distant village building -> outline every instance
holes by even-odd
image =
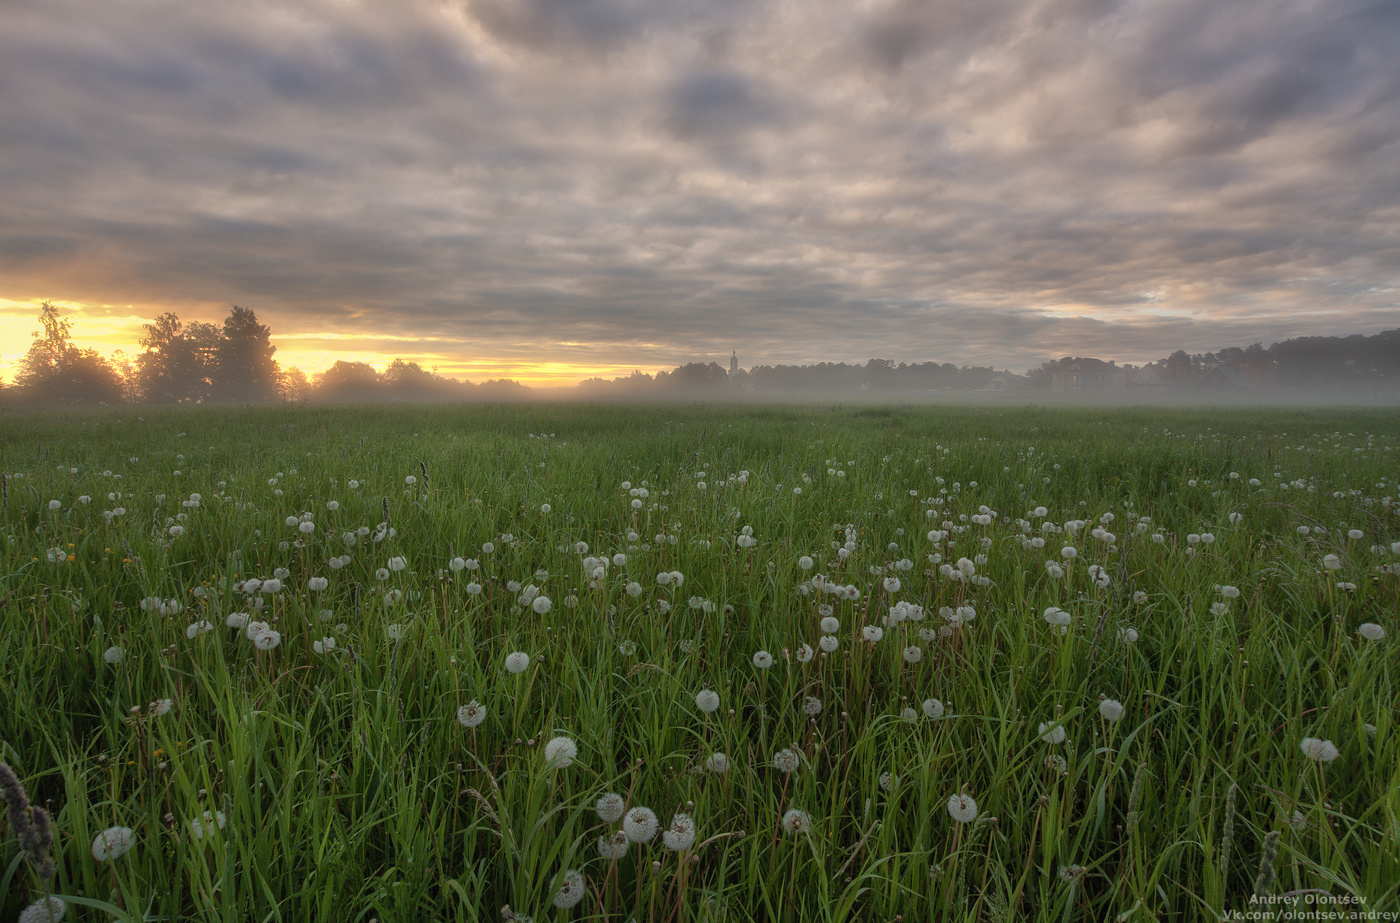
[[[1062,362],[1060,371],[1053,372],[1052,381],[1052,391],[1070,393],[1091,393],[1125,391],[1126,387],[1126,371],[1113,363],[1091,358],[1074,358],[1067,367]]]
[[[731,380],[736,379],[739,371],[738,361],[736,352],[732,352],[729,367],[729,377]]]
[[[1192,386],[1193,390],[1227,392],[1250,390],[1256,387],[1242,369],[1231,366],[1217,365],[1194,382]]]
[[[1160,367],[1154,364],[1150,364],[1129,373],[1127,386],[1129,390],[1138,391],[1160,392],[1172,390],[1174,386],[1173,382]]]
[[[1009,384],[1007,378],[1001,375],[995,375],[979,390],[988,391],[1004,391],[1008,390]]]

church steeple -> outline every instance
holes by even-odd
[[[737,354],[735,351],[731,356],[729,371],[730,378],[736,376],[739,368],[738,363]]]

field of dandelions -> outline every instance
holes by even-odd
[[[1386,920],[1400,908],[1400,732],[1396,718],[1400,592],[1400,420],[1393,412],[999,408],[401,407],[113,410],[0,419],[0,761],[12,771],[0,833],[0,919],[267,921],[1213,920],[1237,911],[1328,906]]]

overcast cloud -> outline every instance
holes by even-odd
[[[744,364],[887,358],[1029,367],[1055,355],[1096,355],[1130,361],[1300,335],[1374,332],[1400,324],[1400,6],[1391,0],[957,0],[488,0],[300,3],[204,0],[0,0],[0,299],[59,299],[125,315],[168,311],[215,321],[234,303],[254,308],[277,334],[362,336],[401,354],[482,360],[660,367],[739,352]]]

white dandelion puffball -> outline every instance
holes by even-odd
[[[1108,572],[1103,568],[1098,565],[1091,565],[1088,570],[1088,574],[1093,583],[1100,588],[1104,588],[1110,586],[1112,581]]]
[[[530,665],[530,655],[524,652],[516,651],[506,656],[505,661],[505,667],[509,673],[516,674],[522,673]]]
[[[663,843],[667,849],[679,852],[690,848],[696,840],[696,826],[692,818],[684,813],[677,813],[673,818],[669,826],[663,833]]]
[[[831,653],[837,650],[839,646],[839,639],[833,635],[828,634],[822,636],[819,640],[819,646],[822,651],[827,653]]]
[[[1332,741],[1309,737],[1305,737],[1301,743],[1301,749],[1304,755],[1317,762],[1330,762],[1336,759],[1340,753]]]
[[[695,702],[698,709],[705,714],[710,714],[718,709],[720,702],[720,698],[717,692],[707,689],[702,689],[695,697]]]
[[[878,643],[883,637],[884,633],[881,627],[873,626],[865,626],[862,630],[862,635],[865,640],[872,644]]]
[[[978,809],[976,802],[971,796],[963,794],[956,794],[949,798],[947,805],[948,812],[954,821],[961,824],[969,823],[977,817]]]
[[[601,796],[594,805],[600,820],[606,823],[613,823],[622,818],[625,808],[625,802],[621,795],[613,792],[608,792]]]
[[[610,835],[599,836],[597,847],[600,857],[605,860],[616,860],[626,857],[630,844],[624,832],[619,830]]]
[[[59,923],[66,917],[67,903],[60,898],[53,896],[48,896],[32,903],[24,908],[16,919],[18,923]]]
[[[472,700],[467,704],[460,707],[457,711],[457,720],[464,728],[474,728],[483,723],[487,715],[487,710],[477,700]]]
[[[804,555],[798,558],[798,565],[801,570],[808,571],[812,569],[814,565],[813,559],[809,556]]]
[[[563,874],[554,896],[553,903],[556,908],[563,909],[569,909],[580,903],[585,895],[585,882],[582,873],[576,870],[567,870]]]
[[[124,651],[121,647],[115,646],[110,646],[103,654],[103,660],[109,664],[117,664],[121,662],[124,656]]]
[[[911,707],[904,707],[901,712],[901,719],[906,723],[912,724],[918,722],[919,713]]]
[[[214,630],[213,624],[205,620],[201,620],[190,624],[185,631],[186,639],[193,639],[198,635]]]
[[[1332,570],[1338,570],[1342,567],[1342,563],[1339,557],[1335,554],[1328,554],[1323,557],[1322,562],[1325,569]]]
[[[709,757],[706,762],[706,769],[711,772],[721,774],[727,772],[730,767],[730,762],[726,754],[722,752],[716,752]]]
[[[765,650],[760,650],[754,654],[752,660],[755,667],[759,669],[769,669],[773,664],[773,658],[771,654]]]
[[[328,580],[326,577],[313,577],[308,579],[308,589],[313,592],[317,592],[324,591],[328,586]]]
[[[918,663],[922,658],[922,650],[917,646],[909,646],[903,649],[903,657],[906,662],[911,664]]]
[[[100,862],[114,861],[127,853],[134,846],[135,840],[132,828],[123,826],[113,826],[98,834],[92,843],[91,850],[94,859]]]
[[[226,818],[224,812],[220,811],[212,812],[204,811],[202,817],[189,820],[190,831],[196,840],[202,839],[207,835],[212,836],[216,828],[220,830],[224,829],[226,825]]]
[[[796,752],[789,748],[784,748],[775,754],[773,760],[773,767],[786,774],[791,774],[798,768],[799,758]]]
[[[898,593],[902,585],[900,580],[897,577],[891,576],[883,579],[883,586],[886,591],[891,594]]]
[[[1038,731],[1043,741],[1052,744],[1059,744],[1064,742],[1066,738],[1066,730],[1062,724],[1042,723],[1039,724]]]
[[[815,656],[815,652],[809,644],[804,643],[798,647],[795,655],[797,660],[802,663],[810,663]]]
[[[313,642],[313,649],[316,654],[325,654],[335,650],[337,643],[334,637],[327,636]]]
[[[803,705],[803,710],[806,715],[810,717],[814,717],[821,713],[822,707],[822,703],[820,699],[816,697],[809,696],[805,698]]]
[[[1358,628],[1358,633],[1364,638],[1368,640],[1375,641],[1382,640],[1385,636],[1385,630],[1381,625],[1374,623],[1367,622],[1362,624]]]
[[[1071,614],[1057,607],[1052,606],[1045,609],[1043,613],[1043,617],[1046,622],[1053,626],[1068,626],[1072,620]]]
[[[548,741],[544,748],[544,754],[548,765],[556,769],[568,767],[573,763],[578,753],[577,746],[573,740],[564,736],[557,736]]]
[[[1118,631],[1118,637],[1121,642],[1128,644],[1134,644],[1139,638],[1139,634],[1136,629],[1130,626],[1121,626]]]
[[[841,629],[839,620],[833,616],[826,616],[820,620],[820,628],[823,634],[833,634]]]
[[[1124,708],[1121,702],[1111,699],[1104,699],[1099,704],[1099,712],[1104,719],[1111,722],[1117,722],[1122,716]]]
[[[796,809],[790,809],[782,815],[781,824],[783,832],[789,835],[801,835],[807,833],[811,827],[811,818],[806,812]]]
[[[928,717],[934,719],[942,717],[945,711],[943,703],[939,700],[930,698],[921,703],[924,714]]]
[[[261,651],[270,651],[279,646],[282,638],[280,632],[270,629],[261,632],[252,639],[255,647]]]
[[[622,829],[628,840],[635,843],[646,843],[653,839],[657,831],[658,825],[658,820],[654,812],[648,808],[639,806],[629,810],[623,818]]]
[[[1077,557],[1077,549],[1073,546],[1064,546],[1061,550],[1061,556],[1067,561]]]

